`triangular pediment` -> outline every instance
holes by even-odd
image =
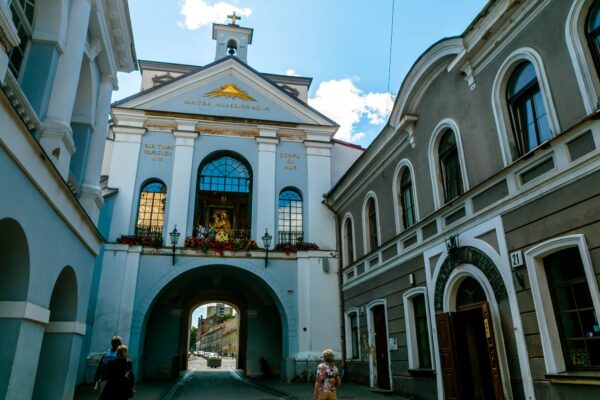
[[[255,120],[260,120],[299,124],[337,126],[334,122],[283,90],[246,65],[232,58],[228,58],[205,68],[119,102],[117,106],[122,107],[155,111]]]

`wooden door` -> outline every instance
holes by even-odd
[[[499,363],[497,350],[495,342],[493,327],[490,309],[488,302],[482,305],[483,320],[487,344],[494,390],[494,395],[496,400],[503,400],[503,391],[502,382]]]
[[[375,340],[376,361],[377,369],[377,387],[385,390],[390,389],[388,351],[388,338],[386,326],[386,322],[385,309],[383,305],[378,305],[373,308],[373,316]]]
[[[444,399],[449,400],[455,400],[460,399],[460,388],[455,349],[454,335],[451,314],[436,314],[436,320],[440,357],[441,369],[444,391]]]

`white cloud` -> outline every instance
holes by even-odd
[[[371,125],[380,125],[385,123],[393,106],[393,96],[389,93],[365,93],[355,85],[357,79],[345,78],[340,80],[333,80],[322,82],[317,90],[315,97],[309,99],[309,104],[338,123],[340,127],[336,135],[338,139],[350,142],[358,142],[366,136],[364,132],[355,132],[356,125],[360,123],[366,117]]]
[[[290,76],[300,76],[295,70],[291,69],[287,69],[285,73],[285,75]]]
[[[237,15],[247,17],[251,15],[252,11],[250,8],[239,8],[227,2],[220,2],[212,4],[204,0],[184,0],[184,2],[181,10],[181,14],[184,18],[184,21],[180,25],[185,28],[190,30],[194,30],[213,23],[224,23],[228,21],[227,16],[235,11]]]

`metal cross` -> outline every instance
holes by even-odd
[[[236,20],[239,20],[243,19],[239,16],[237,16],[235,10],[232,15],[228,15],[227,18],[229,18],[233,21],[229,24],[232,25],[236,25]]]

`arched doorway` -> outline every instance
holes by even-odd
[[[0,302],[23,302],[27,300],[28,293],[30,269],[29,250],[27,238],[20,224],[15,220],[7,218],[0,220],[0,277]],[[22,320],[0,316],[0,332],[2,332],[3,339],[0,345],[0,352],[3,356],[3,361],[0,365],[0,398],[6,397],[13,367],[13,363],[16,356],[17,345],[23,322]]]
[[[250,272],[236,267],[217,265],[211,265],[192,269],[181,274],[164,287],[156,297],[146,316],[143,332],[143,347],[140,359],[140,378],[145,379],[171,379],[177,377],[180,371],[187,370],[189,334],[191,320],[190,313],[200,304],[210,302],[228,303],[239,311],[239,339],[237,361],[237,368],[244,370],[248,376],[257,376],[261,374],[260,358],[264,357],[271,367],[273,374],[278,375],[282,369],[284,324],[277,298],[262,279]]]
[[[250,237],[252,189],[252,172],[250,164],[239,154],[226,151],[218,151],[205,158],[199,168],[196,196],[196,201],[193,236],[205,237],[223,241],[240,238],[245,239]]]
[[[65,392],[67,386],[67,380],[73,378],[68,376],[70,366],[74,357],[78,357],[78,354],[73,355],[73,348],[77,340],[81,341],[81,336],[75,332],[75,328],[70,325],[75,325],[77,319],[78,291],[77,280],[75,272],[71,267],[67,266],[62,271],[57,279],[52,292],[50,303],[50,321],[44,332],[36,376],[33,399],[61,399],[69,394]]]
[[[501,338],[497,342],[492,314],[491,302],[495,302],[492,290],[488,287],[484,289],[485,275],[473,265],[462,265],[457,267],[449,277],[445,292],[445,311],[436,315],[437,330],[444,394],[446,399],[485,400],[493,399],[498,400],[504,399],[504,392],[498,346],[503,346]]]

